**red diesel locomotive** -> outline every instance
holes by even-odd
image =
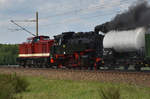
[[[46,67],[50,66],[50,49],[54,42],[54,40],[49,40],[51,39],[47,36],[35,36],[37,37],[32,37],[27,39],[27,42],[25,42],[19,45],[19,56],[17,60],[18,60],[20,66],[26,67],[24,66],[33,67],[44,67],[42,66]]]

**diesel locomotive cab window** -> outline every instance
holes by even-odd
[[[51,40],[47,37],[46,37],[44,38],[42,39],[44,40]]]
[[[30,43],[32,42],[32,39],[28,39],[27,42]]]
[[[34,42],[38,42],[40,40],[39,36],[38,38],[34,38],[33,41]]]

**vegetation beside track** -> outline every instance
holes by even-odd
[[[26,91],[27,88],[29,84],[25,78],[18,76],[15,74],[0,74],[0,99],[16,99],[15,94],[20,93],[24,91]]]
[[[34,76],[19,76],[15,74],[0,74],[0,99],[150,99],[150,89],[149,87],[145,87],[133,85],[116,83],[106,83],[98,81],[92,81],[82,80],[84,81],[78,80],[66,80],[54,79],[41,76],[36,77]]]
[[[18,55],[18,45],[16,44],[0,44],[0,65],[14,65],[18,64],[16,63],[16,59]]]
[[[136,86],[124,84],[110,83],[104,83],[96,81],[79,81],[65,80],[51,79],[43,77],[31,77],[27,76],[26,78],[29,82],[30,84],[28,88],[28,91],[17,94],[16,97],[22,97],[22,99],[108,99],[107,97],[109,97],[109,99],[146,99],[150,99],[150,89],[145,87]],[[106,97],[103,96],[108,96]]]

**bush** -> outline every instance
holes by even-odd
[[[20,93],[21,92],[26,91],[27,88],[29,84],[28,83],[25,78],[18,76],[15,74],[7,74],[9,75],[4,74],[0,74],[0,99],[14,99],[14,94]]]
[[[120,93],[120,89],[116,87],[111,87],[107,88],[101,88],[99,89],[99,93],[101,97],[101,99],[121,99]]]

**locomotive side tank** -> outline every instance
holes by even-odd
[[[129,52],[140,51],[144,51],[145,47],[145,36],[146,28],[142,27],[141,28],[133,29],[135,30],[121,31],[111,31],[106,34],[105,35],[103,42],[103,47],[106,48],[110,48],[116,51],[117,52]]]

